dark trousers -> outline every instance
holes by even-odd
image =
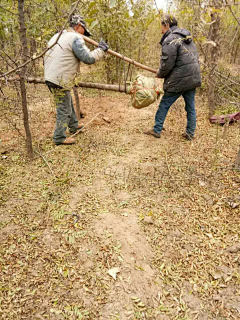
[[[70,91],[62,88],[58,86],[52,86],[48,84],[50,83],[46,83],[48,86],[50,90],[54,95],[55,102],[56,106],[56,110],[57,114],[56,123],[55,129],[53,137],[55,144],[58,144],[62,142],[66,139],[66,130],[68,127],[71,134],[72,134],[76,132],[78,127],[78,121],[73,105],[73,103]]]
[[[196,127],[196,121],[195,100],[195,93],[196,89],[192,89],[184,92],[178,93],[165,92],[163,96],[159,105],[159,108],[156,114],[155,118],[155,122],[154,131],[157,133],[161,133],[165,119],[170,108],[173,103],[181,96],[183,96],[185,103],[185,110],[187,114],[187,122],[186,133],[190,134],[193,138]]]

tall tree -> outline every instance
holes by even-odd
[[[214,72],[217,66],[219,53],[219,44],[220,22],[220,16],[218,11],[214,7],[214,10],[216,10],[211,13],[211,25],[209,35],[209,40],[212,41],[212,46],[210,50],[209,65],[210,63],[211,69],[209,74],[208,85],[208,95],[209,111],[209,115],[210,117],[214,115],[215,108],[216,104],[215,90],[216,82],[216,77]]]
[[[32,139],[29,122],[29,118],[27,104],[26,86],[25,81],[27,67],[26,69],[26,66],[21,69],[19,73],[20,77],[20,88],[22,104],[23,117],[24,125],[26,136],[26,144],[28,156],[33,159],[33,154]],[[20,37],[23,49],[23,57],[22,59],[24,64],[27,60],[28,54],[27,39],[25,22],[24,15],[24,0],[18,0],[18,5],[20,33]]]
[[[235,168],[240,170],[240,146],[239,149],[236,160],[235,164]]]

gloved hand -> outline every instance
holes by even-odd
[[[102,49],[104,52],[107,52],[109,48],[109,46],[101,39],[99,43],[98,48]]]

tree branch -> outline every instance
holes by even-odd
[[[32,3],[41,8],[45,11],[47,12],[54,13],[52,14],[56,15],[56,11],[54,11],[50,10],[43,5],[40,4],[33,0],[31,0],[31,4]],[[61,13],[66,14],[67,12],[65,10],[61,10]]]
[[[22,138],[25,140],[25,137],[24,136],[19,129],[18,129],[16,124],[14,123],[13,122],[11,118],[9,118],[4,109],[0,110],[3,112],[4,116],[7,120],[8,122],[6,123],[10,123],[10,124],[13,128],[14,129],[16,130],[21,137]]]
[[[159,12],[158,5],[157,6],[157,2],[158,1],[154,0],[157,11]]]
[[[13,15],[18,15],[18,14],[11,11],[5,8],[3,7],[5,6],[0,5],[0,9],[1,9]]]
[[[58,41],[62,34],[66,26],[70,19],[72,14],[73,14],[77,7],[80,1],[81,0],[78,0],[75,5],[73,9],[70,13],[59,34],[56,40],[51,46],[47,48],[40,54],[35,57],[32,57],[24,63],[4,74],[0,75],[0,78],[6,77],[10,74],[16,71],[17,70],[22,68],[29,64],[29,63],[34,61],[40,58],[48,51],[58,43]]]
[[[0,49],[0,51],[2,51],[8,58],[11,62],[17,66],[17,64],[6,52],[2,49]]]
[[[232,44],[235,40],[235,39],[239,33],[239,32],[238,28],[239,30],[238,26],[235,34],[228,46],[228,48],[230,48]]]
[[[44,161],[48,167],[50,171],[54,178],[56,178],[56,177],[52,169],[51,168],[51,167],[48,162],[46,158],[40,153],[42,152],[38,152],[36,149],[35,151]]]
[[[228,7],[234,18],[237,22],[240,27],[240,22],[233,11],[231,5],[228,5]],[[227,0],[226,3],[228,4]]]

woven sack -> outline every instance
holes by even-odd
[[[143,76],[144,75],[137,75],[136,79],[131,83],[129,88],[128,90],[131,95],[131,102],[133,107],[139,109],[146,107],[150,105],[157,100],[157,99],[162,91],[161,89],[157,88],[156,79]]]

